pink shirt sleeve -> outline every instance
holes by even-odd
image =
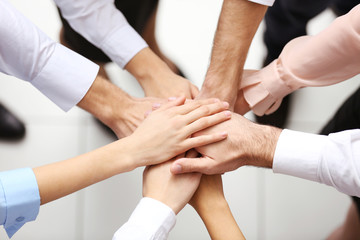
[[[283,97],[292,92],[300,88],[310,86],[325,86],[334,84],[348,79],[360,73],[360,4],[351,10],[348,14],[338,18],[327,28],[315,36],[305,36],[294,39],[286,45],[278,59],[275,60],[270,64],[261,70],[250,73],[245,73],[240,87],[244,92],[244,96],[255,114],[260,115],[269,114],[275,111],[279,106]]]

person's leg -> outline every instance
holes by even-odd
[[[0,139],[3,140],[18,140],[22,139],[25,135],[26,129],[25,130],[25,125],[12,113],[2,104],[0,102]]]

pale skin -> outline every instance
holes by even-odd
[[[110,144],[85,154],[63,161],[39,167],[33,169],[37,180],[42,204],[52,201],[67,195],[98,182],[124,172],[130,171],[138,167],[143,166],[160,163],[172,158],[181,153],[186,151],[194,146],[200,146],[225,139],[227,135],[226,131],[199,137],[189,137],[195,132],[226,120],[230,118],[229,112],[224,110],[228,109],[228,104],[215,99],[211,99],[200,101],[194,101],[183,105],[185,101],[185,97],[181,97],[164,105],[150,114],[131,136],[116,141]]]
[[[250,121],[238,114],[232,112],[232,116],[231,120],[206,129],[195,134],[197,136],[204,134],[208,134],[214,131],[223,131],[227,129],[230,132],[228,138],[222,142],[210,144],[206,146],[196,148],[197,151],[204,156],[199,159],[179,159],[174,162],[171,168],[172,173],[176,174],[188,172],[200,172],[206,174],[219,174],[234,170],[242,166],[247,165],[257,166],[261,167],[272,168],[274,154],[278,139],[282,130],[271,126],[257,124]]]
[[[197,173],[190,173],[179,175],[175,175],[171,174],[170,169],[171,164],[173,160],[156,165],[147,167],[144,171],[143,176],[143,196],[152,198],[161,202],[168,206],[177,214],[181,211],[189,201],[198,187],[201,179],[201,174]]]
[[[226,200],[223,192],[223,188],[221,175],[202,175],[200,185],[191,199],[189,203],[197,212],[203,221],[212,240],[226,240],[230,239],[235,240],[241,240],[245,239],[232,214],[229,206]]]
[[[214,40],[210,64],[201,90],[197,98],[202,98],[215,97],[221,99],[230,103],[230,109],[234,109],[243,72],[243,68],[249,47],[259,25],[264,16],[267,9],[266,6],[254,3],[247,0],[224,0]]]

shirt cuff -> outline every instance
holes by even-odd
[[[151,198],[143,197],[139,203],[129,219],[114,235],[113,240],[122,239],[167,239],[169,233],[174,226],[176,222],[176,216],[172,209],[166,205],[161,202]]]
[[[327,136],[305,133],[284,129],[280,135],[276,148],[273,161],[273,172],[289,175],[313,181],[320,182],[318,175],[319,163],[320,165],[322,151],[325,147],[327,142]]]
[[[10,239],[26,222],[35,220],[38,214],[40,206],[40,198],[38,186],[36,178],[31,168],[25,168],[2,172],[0,174],[0,224],[3,224],[6,231]]]
[[[281,62],[275,59],[272,63],[260,70],[252,73],[248,73],[244,72],[243,81],[242,79],[240,88],[243,90],[244,96],[247,102],[255,114],[261,116],[265,114],[269,114],[275,111],[280,105],[283,97],[295,90],[290,88],[281,78],[278,68],[281,68]]]
[[[111,59],[121,67],[124,68],[129,61],[140,51],[148,46],[146,42],[143,39],[131,26],[127,24],[118,29],[111,35],[107,37],[105,41],[101,45],[102,50],[109,56],[110,60]]]
[[[95,79],[97,75],[99,68],[96,64],[76,53],[65,47],[60,44],[56,44],[54,51],[47,63],[39,74],[31,83],[40,91],[63,110],[68,111],[80,101],[85,95]]]
[[[247,0],[249,1],[263,5],[270,6],[272,6],[274,4],[275,0]]]

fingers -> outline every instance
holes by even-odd
[[[195,149],[191,149],[187,151],[185,155],[186,158],[195,158],[199,156],[200,155]]]
[[[195,85],[191,85],[191,94],[193,99],[199,94],[199,90]]]
[[[185,122],[188,124],[193,122],[203,117],[209,116],[222,111],[228,109],[229,105],[227,102],[223,102],[217,101],[216,102],[209,104],[203,105],[193,110],[187,114],[185,116]]]
[[[184,131],[187,135],[185,136],[189,136],[192,135],[192,134],[207,128],[230,119],[231,117],[231,112],[229,111],[224,111],[213,115],[201,118],[197,120],[185,127],[185,131]]]
[[[172,174],[179,174],[193,172],[197,172],[207,174],[213,174],[212,168],[213,170],[214,168],[214,161],[207,157],[204,157],[200,158],[185,158],[179,159],[172,163],[170,170]]]
[[[154,109],[154,105],[155,105],[155,109],[160,109],[165,110],[171,108],[175,106],[179,106],[184,104],[186,99],[185,96],[181,96],[179,97],[175,97],[177,98],[172,97],[167,100],[169,100],[168,103],[161,105],[162,106],[155,104],[153,105],[153,109]]]
[[[226,104],[225,105],[220,102],[220,100],[213,98],[208,99],[196,100],[191,101],[187,101],[184,105],[174,108],[174,113],[178,115],[185,115],[199,108],[204,108],[203,111],[205,111],[207,105],[216,104],[216,103],[220,105],[218,106],[223,106],[222,110],[227,109]]]
[[[207,135],[203,135],[195,137],[187,138],[184,142],[185,148],[188,149],[195,148],[213,143],[223,140],[227,138],[228,134],[227,132],[222,132],[220,133],[211,134]]]

